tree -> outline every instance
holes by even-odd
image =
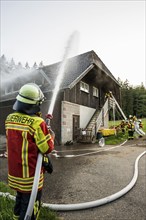
[[[13,58],[12,58],[9,64],[9,67],[11,70],[16,68],[16,66]]]
[[[2,75],[9,73],[9,69],[8,60],[7,62],[6,58],[4,54],[0,57],[0,71]]]
[[[40,68],[44,66],[43,63],[43,61],[41,61],[39,65]]]
[[[26,62],[25,67],[27,69],[29,69],[30,68],[28,62]]]
[[[119,83],[121,86],[121,101],[122,109],[126,116],[128,117],[130,115],[134,115],[139,118],[146,117],[146,89],[142,83],[141,86],[134,87],[129,85],[129,83],[127,79],[125,82],[123,82],[119,79],[118,78]]]
[[[24,68],[23,67],[21,63],[22,62],[18,62],[17,68],[20,69]]]
[[[135,91],[134,94],[134,109],[133,107],[134,113],[135,115],[140,118],[145,117],[146,117],[146,90],[143,85],[137,87],[133,90]]]
[[[33,66],[34,69],[37,69],[38,67],[36,63],[36,61]]]

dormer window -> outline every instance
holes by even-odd
[[[94,87],[93,88],[93,96],[98,97],[99,97],[99,92],[98,88]]]
[[[85,92],[88,93],[89,93],[89,85],[88,84],[81,81],[80,84],[80,90]]]

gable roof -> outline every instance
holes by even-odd
[[[95,67],[97,67],[101,70],[112,79],[115,83],[119,85],[118,81],[115,78],[105,65],[93,50],[88,52],[87,52],[74,57],[68,59],[65,67],[64,76],[61,84],[60,89],[71,88],[83,78],[89,71]],[[62,62],[60,62],[47,66],[43,67],[42,69],[44,73],[44,75],[46,75],[50,83],[49,88],[49,90],[53,90],[54,86],[55,88],[55,83],[59,70],[61,67]]]
[[[68,59],[65,67],[63,79],[61,85],[60,84],[60,89],[72,88],[73,87],[86,75],[87,75],[90,70],[95,69],[96,71],[94,72],[97,72],[97,68],[101,70],[101,75],[103,74],[110,77],[112,80],[112,82],[120,87],[119,83],[101,60],[93,50],[88,52],[87,52]],[[33,82],[37,83],[38,85],[42,85],[41,88],[43,92],[47,92],[52,91],[55,87],[56,80],[62,64],[62,62],[59,62],[33,70],[30,70],[24,74],[20,74],[19,78],[17,73],[16,75],[12,81],[13,91],[10,92],[6,94],[3,93],[2,88],[1,89],[1,94],[0,101],[14,99],[18,93],[20,87],[26,83]],[[47,83],[43,84],[43,78],[47,79]],[[105,77],[103,77],[103,82],[105,79]],[[17,78],[17,80],[14,79]],[[18,72],[19,74],[19,69]],[[4,90],[4,85],[3,88]]]

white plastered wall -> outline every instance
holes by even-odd
[[[94,113],[95,113],[96,109],[92,108],[91,108],[84,106],[81,105],[80,108],[80,128],[84,128],[82,129],[86,128],[87,125]]]
[[[80,117],[80,128],[85,128],[87,125],[89,121],[94,113],[96,109],[91,108],[84,106],[83,106],[76,104],[70,102],[62,101],[61,122],[61,142],[62,144],[67,142],[68,141],[72,140],[73,136],[73,115],[79,115]]]

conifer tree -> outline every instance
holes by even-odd
[[[23,67],[21,63],[22,62],[18,62],[17,68],[20,69],[24,68]]]
[[[122,109],[126,116],[128,117],[128,115],[134,115],[138,118],[141,118],[146,117],[146,89],[142,83],[140,86],[138,86],[134,87],[129,85],[129,82],[127,80],[124,82],[120,81],[120,79],[118,80],[121,86],[121,97]]]
[[[9,67],[11,69],[15,69],[16,67],[13,57],[10,62]]]
[[[34,69],[37,69],[38,67],[36,61],[33,66]]]
[[[44,66],[43,63],[43,61],[41,61],[39,65],[40,68]]]
[[[29,69],[30,68],[28,62],[26,62],[25,67],[27,69]]]

